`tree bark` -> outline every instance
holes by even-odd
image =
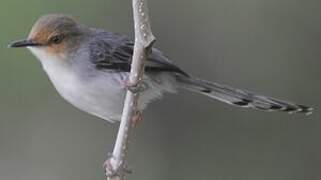
[[[132,0],[135,35],[135,41],[133,57],[129,78],[127,83],[128,85],[128,89],[127,91],[122,115],[118,133],[113,152],[109,158],[105,161],[106,175],[108,180],[123,180],[126,172],[127,172],[126,165],[126,159],[129,139],[131,135],[131,131],[134,127],[134,118],[140,118],[141,115],[138,109],[138,105],[140,85],[143,78],[145,62],[150,52],[155,39],[152,33],[148,13],[147,0]]]

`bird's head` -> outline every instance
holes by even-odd
[[[17,48],[22,47],[27,47],[38,56],[37,52],[38,53],[44,54],[47,56],[51,56],[64,55],[70,50],[77,47],[79,41],[84,33],[83,27],[79,24],[72,18],[64,15],[53,14],[51,15],[46,15],[39,18],[32,28],[27,39],[21,40],[16,41],[10,44],[9,47]]]

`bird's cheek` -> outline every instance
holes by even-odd
[[[66,52],[65,45],[63,44],[57,44],[59,45],[54,45],[47,47],[46,52],[47,50],[47,53],[55,56],[59,55],[64,54],[65,50]]]

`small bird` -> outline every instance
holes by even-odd
[[[26,47],[38,58],[49,78],[61,96],[70,103],[81,110],[110,122],[120,121],[125,96],[127,88],[126,83],[130,72],[134,43],[131,39],[125,36],[99,29],[88,27],[79,23],[71,17],[60,14],[52,14],[43,16],[36,21],[27,39],[13,42],[9,47]],[[178,89],[183,89],[198,93],[234,106],[245,107],[268,111],[281,111],[291,113],[296,113],[311,114],[313,109],[307,106],[281,100],[256,94],[246,90],[237,89],[224,85],[192,77],[170,61],[160,50],[153,48],[146,63],[144,75],[142,81],[143,86],[138,105],[139,110],[143,110],[149,102],[159,98],[165,93],[175,93]]]

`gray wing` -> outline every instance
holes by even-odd
[[[132,58],[134,45],[134,42],[130,39],[128,37],[109,32],[104,31],[100,31],[93,37],[89,44],[91,50],[90,54],[91,58],[97,69],[102,70],[109,70],[125,72],[129,72],[131,67]],[[156,48],[152,48],[152,52],[149,56],[145,66],[145,72],[171,72],[181,74],[185,76],[189,75],[183,71],[172,63],[163,55],[161,51],[157,50]]]

